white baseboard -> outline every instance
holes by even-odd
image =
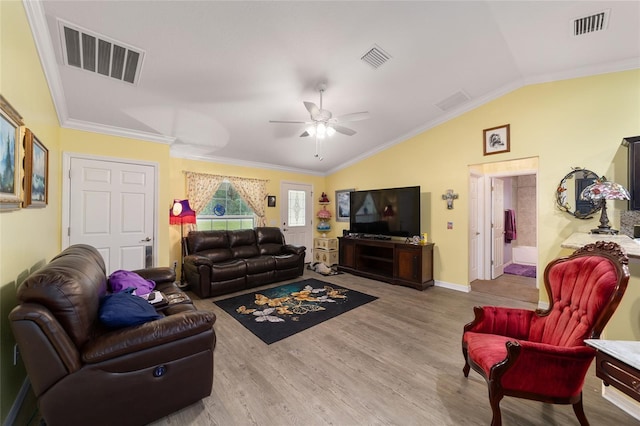
[[[23,382],[7,416],[4,423],[4,426],[11,426],[15,425],[15,421],[30,389],[30,382],[27,376]]]
[[[470,286],[444,282],[436,280],[435,282],[435,286],[440,287],[446,288],[458,291],[467,293],[471,291]]]
[[[611,386],[605,386],[603,383],[602,388],[602,396],[607,400],[636,419],[640,421],[640,404],[625,394]]]

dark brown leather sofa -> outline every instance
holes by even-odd
[[[185,248],[184,269],[186,278],[191,290],[202,298],[215,296],[301,276],[304,271],[305,247],[286,244],[281,230],[276,227],[259,227],[249,230],[221,231],[191,231],[184,240]]]
[[[48,426],[65,425],[143,425],[198,401],[211,394],[213,377],[213,353],[216,341],[213,325],[216,318],[212,312],[197,311],[191,303],[172,304],[160,312],[163,317],[140,325],[112,330],[103,327],[98,319],[100,297],[108,290],[103,259],[94,247],[83,245],[75,245],[66,249],[45,266],[32,274],[19,286],[17,294],[20,303],[9,315],[12,330],[18,344],[41,413]],[[181,292],[174,284],[175,274],[171,268],[151,268],[134,272],[156,282],[156,289],[168,294]]]

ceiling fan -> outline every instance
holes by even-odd
[[[326,87],[323,85],[319,88],[320,98],[320,103],[319,108],[314,102],[303,102],[305,107],[310,114],[310,121],[284,121],[270,120],[270,123],[301,124],[306,125],[304,132],[299,137],[305,137],[314,136],[316,140],[316,150],[315,157],[322,159],[319,155],[318,151],[319,139],[323,139],[328,136],[331,136],[337,132],[349,136],[355,135],[357,131],[341,125],[341,123],[364,120],[369,118],[369,114],[367,111],[361,112],[357,112],[334,117],[330,111],[323,109],[323,93]]]

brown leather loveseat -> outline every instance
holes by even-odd
[[[104,261],[96,249],[87,245],[75,245],[66,249],[45,266],[32,274],[19,286],[17,293],[20,304],[13,309],[9,316],[14,334],[42,415],[48,426],[65,425],[143,425],[198,401],[211,394],[213,377],[213,353],[216,341],[213,325],[216,318],[212,312],[197,311],[187,297],[187,303],[171,304],[160,312],[161,318],[135,326],[107,330],[99,321],[99,301],[108,289]],[[181,291],[174,285],[175,273],[171,268],[150,268],[134,272],[157,283],[155,288],[166,294],[176,294]]]
[[[273,282],[294,278],[303,274],[306,248],[302,246],[297,246],[285,244],[284,236],[278,227],[258,227],[254,229],[229,231],[191,231],[183,242],[185,246],[184,271],[191,290],[201,298],[205,298],[259,286]]]

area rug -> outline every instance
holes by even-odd
[[[532,278],[536,278],[536,266],[530,265],[525,265],[512,263],[504,268],[504,273],[507,274],[523,276]]]
[[[212,302],[229,314],[260,339],[268,345],[293,335],[339,315],[377,299],[373,296],[315,279],[307,279],[302,281]]]

